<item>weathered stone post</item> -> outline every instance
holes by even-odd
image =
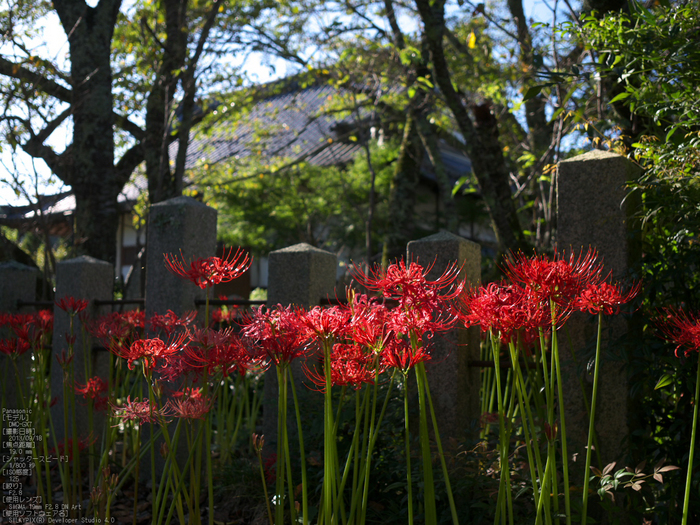
[[[639,238],[635,237],[632,217],[638,202],[627,195],[626,182],[638,176],[640,168],[622,156],[604,151],[595,150],[560,163],[558,169],[557,249],[562,252],[578,254],[581,250],[596,249],[603,260],[606,272],[611,271],[614,280],[624,279],[628,274],[628,270],[640,260]],[[602,465],[593,465],[601,468],[613,461],[623,460],[625,442],[629,437],[629,421],[631,414],[628,379],[625,367],[627,349],[619,342],[620,338],[630,331],[630,322],[619,316],[609,318],[611,331],[604,330],[603,357],[596,410],[596,428]],[[587,373],[584,360],[590,356],[585,347],[595,348],[596,325],[588,314],[576,314],[566,324],[571,335],[572,347],[564,336],[559,339],[562,358],[567,433],[570,456],[577,453],[581,463],[584,457],[589,421],[584,402],[584,394],[590,401],[592,373]],[[581,389],[581,377],[584,377],[585,395]],[[582,482],[572,479],[572,483]]]
[[[197,258],[214,256],[216,252],[216,239],[217,211],[191,197],[177,197],[151,205],[149,213],[147,236],[145,298],[145,307],[146,321],[155,314],[166,314],[169,309],[179,316],[195,309],[195,299],[205,299],[206,292],[190,281],[172,273],[165,265],[164,254],[170,254],[177,258],[184,258],[187,268],[190,261]],[[179,440],[177,455],[178,460],[182,465],[188,456],[186,440]],[[157,451],[155,457],[157,471],[161,472],[165,461]],[[150,461],[150,453],[146,453],[141,464],[148,465]],[[204,314],[199,312],[196,321],[203,324]],[[175,428],[175,421],[169,425],[169,432],[173,435]],[[156,440],[155,451],[159,450],[163,439]],[[146,478],[148,469],[142,469],[142,475]],[[207,452],[211,444],[205,444]]]
[[[14,261],[0,263],[0,313],[17,313],[18,309],[17,304],[19,300],[28,302],[36,300],[37,280],[41,274],[38,270]],[[4,356],[0,358],[0,399],[4,399],[5,403],[2,408],[16,409],[21,408],[22,404],[17,394],[15,369],[9,362],[9,358]],[[26,376],[29,372],[29,365],[31,361],[31,356],[28,351],[17,359],[17,365],[21,374]],[[0,329],[0,338],[6,338],[10,336],[10,328]],[[5,437],[2,431],[4,424],[0,413],[0,437]],[[0,445],[0,456],[5,455]]]
[[[333,297],[336,283],[337,257],[332,253],[313,247],[306,243],[301,243],[269,253],[268,288],[267,306],[273,307],[279,304],[283,306],[294,305],[306,308],[319,305],[321,297]],[[263,429],[267,449],[277,442],[277,398],[278,384],[275,369],[269,369],[265,376],[263,414]],[[301,370],[301,362],[292,363],[292,371],[301,403],[305,403],[307,389],[303,385],[304,376]],[[296,423],[292,404],[288,420],[291,427],[296,428]],[[323,396],[319,396],[319,413],[322,413]]]
[[[145,310],[147,319],[155,313],[164,314],[169,310],[181,315],[195,308],[195,299],[205,299],[205,291],[189,281],[170,272],[165,265],[164,254],[171,254],[176,257],[184,256],[186,263],[195,258],[215,256],[216,247],[216,235],[217,213],[214,209],[190,197],[177,197],[150,206],[147,235],[146,265]]]
[[[432,339],[432,359],[425,364],[441,435],[445,443],[450,436],[461,442],[468,438],[478,437],[479,408],[480,368],[470,367],[468,362],[480,359],[480,336],[478,326],[467,329],[457,327],[445,333],[440,334]],[[433,280],[438,279],[453,262],[462,268],[458,279],[467,279],[467,285],[477,286],[481,282],[481,249],[478,244],[448,232],[441,232],[415,241],[409,242],[407,246],[407,260],[419,263],[425,268],[433,266],[426,278]]]
[[[87,256],[79,257],[59,262],[56,269],[56,299],[60,300],[66,297],[72,297],[89,301],[86,311],[93,318],[108,311],[103,306],[101,310],[95,306],[94,300],[109,300],[113,299],[114,277],[114,269],[112,264]],[[54,306],[54,323],[51,371],[51,388],[53,396],[58,396],[58,401],[51,410],[57,441],[63,441],[65,436],[63,409],[63,370],[56,358],[68,353],[68,343],[66,338],[70,333],[70,316],[57,306]],[[85,340],[83,336],[82,323],[77,315],[74,318],[73,332],[75,336],[73,367],[75,381],[82,385],[86,384],[85,369],[86,363],[90,366],[92,377],[97,376],[106,381],[109,369],[109,355],[104,351],[93,351],[89,338]],[[79,435],[73,436],[73,422],[69,417],[67,434],[74,439],[83,439],[88,437],[88,423],[87,406],[78,399],[75,418]],[[92,437],[99,443],[105,416],[95,410],[93,423],[95,432]],[[74,385],[68,385],[68,389],[73,389]]]

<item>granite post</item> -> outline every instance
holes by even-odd
[[[338,264],[336,255],[314,247],[306,243],[301,243],[269,253],[267,307],[295,305],[306,308],[319,305],[321,298],[334,297]],[[263,432],[265,436],[265,448],[272,451],[277,438],[277,401],[278,383],[275,369],[269,369],[265,375],[263,413]],[[304,376],[301,368],[301,364],[298,360],[292,363],[292,372],[300,402],[312,410],[317,405],[318,413],[322,415],[323,403],[323,396],[318,396],[318,392],[312,392],[320,399],[318,404],[309,402],[309,391],[304,385]],[[290,402],[290,411],[288,415],[289,426],[294,429],[289,436],[296,436],[296,424],[293,407]]]
[[[37,269],[12,261],[0,263],[0,313],[7,313],[11,314],[18,313],[18,301],[36,301],[37,280],[41,275]],[[3,355],[0,359],[0,401],[4,401],[0,409],[17,409],[22,407],[22,401],[17,394],[15,369],[9,362],[9,357]],[[29,367],[31,360],[31,355],[28,351],[17,359],[17,365],[21,375],[29,375]],[[11,329],[7,328],[0,328],[0,339],[11,337]],[[4,424],[0,416],[0,436],[4,437],[2,431]],[[1,446],[0,455],[4,455]],[[28,386],[28,380],[23,383]]]
[[[428,378],[442,440],[447,444],[449,438],[455,438],[459,443],[478,437],[480,413],[479,394],[481,377],[479,368],[469,366],[469,361],[480,359],[480,336],[478,326],[467,329],[456,327],[449,331],[438,335],[431,340],[431,360],[426,363],[426,371]],[[461,270],[458,279],[466,279],[467,286],[479,286],[481,278],[481,248],[478,244],[448,232],[441,232],[421,239],[409,242],[407,246],[407,260],[419,263],[425,268],[432,267],[427,276],[427,280],[437,280],[454,262]]]
[[[192,198],[181,196],[157,203],[150,207],[147,232],[145,291],[145,314],[147,320],[155,314],[166,314],[170,309],[179,316],[196,309],[195,299],[205,299],[207,292],[190,281],[172,273],[166,266],[164,255],[168,254],[179,259],[184,258],[186,268],[193,259],[214,256],[216,251],[216,237],[217,215],[216,210]],[[179,443],[176,455],[179,463],[183,464],[188,456],[186,440],[182,439]],[[155,452],[156,471],[161,472],[165,462],[159,452]],[[195,321],[200,325],[204,324],[204,312],[200,311]],[[142,465],[150,465],[150,453],[146,453],[142,461]],[[155,442],[155,450],[159,451],[163,442],[162,438]],[[169,431],[172,436],[175,429],[175,421],[169,425]],[[145,479],[149,474],[149,468],[144,468],[141,473]]]
[[[113,299],[114,277],[114,269],[112,264],[87,256],[79,257],[59,262],[56,268],[56,299],[60,300],[67,297],[89,301],[86,312],[90,317],[95,318],[110,311],[108,307],[95,307],[95,300],[109,300]],[[68,354],[69,345],[66,339],[70,334],[70,316],[58,306],[54,306],[54,322],[51,370],[51,394],[58,397],[58,401],[52,408],[52,417],[57,441],[63,442],[66,436],[75,439],[84,439],[89,437],[87,405],[77,395],[75,423],[69,416],[67,433],[64,426],[63,407],[63,392],[64,376],[62,368],[56,358]],[[95,351],[90,345],[90,338],[83,338],[82,323],[77,314],[73,320],[74,347],[74,357],[72,363],[75,382],[85,386],[88,379],[85,372],[88,365],[90,377],[98,376],[106,382],[109,372],[109,353],[103,350]],[[100,442],[104,421],[104,414],[95,410],[93,417],[93,438]],[[78,429],[78,436],[74,435],[73,428]],[[75,385],[67,385],[71,390]]]
[[[595,150],[559,163],[558,171],[557,248],[559,252],[572,253],[586,252],[590,248],[596,249],[604,264],[605,272],[611,271],[613,281],[625,280],[629,271],[641,258],[640,240],[635,234],[633,215],[639,202],[627,195],[626,182],[639,176],[640,168],[624,157],[610,152]],[[632,415],[627,374],[625,368],[627,351],[623,338],[634,326],[630,320],[621,316],[613,316],[605,319],[601,364],[595,425],[602,464],[598,466],[595,454],[593,465],[601,469],[610,462],[624,460],[625,448],[630,435],[629,423]],[[567,324],[572,344],[564,337],[560,338],[564,391],[566,425],[570,458],[576,454],[582,464],[586,452],[589,418],[584,402],[584,395],[590,401],[592,381],[592,365],[587,372],[586,361],[594,359],[596,323],[591,315],[580,313],[572,316]],[[572,484],[582,480],[573,479]]]
[[[216,248],[216,235],[217,213],[214,209],[190,197],[176,197],[150,206],[147,235],[145,299],[145,311],[147,319],[155,313],[166,314],[169,309],[180,315],[195,309],[195,299],[205,299],[205,291],[189,281],[172,273],[166,268],[164,254],[170,254],[177,258],[184,257],[187,263],[196,258],[214,256]],[[203,315],[198,315],[198,321],[202,319]]]

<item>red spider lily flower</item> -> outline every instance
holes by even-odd
[[[366,302],[367,296],[362,296],[351,306],[353,315],[349,323],[348,332],[347,336],[358,344],[366,347],[375,353],[379,353],[385,347],[388,342],[389,338],[393,336],[392,332],[387,329],[387,320],[389,316],[389,312],[386,307],[375,302]]]
[[[88,332],[95,338],[100,340],[104,346],[117,355],[122,352],[126,351],[132,339],[137,336],[139,329],[144,328],[145,318],[145,313],[142,311],[135,310],[124,312],[114,312],[100,317],[94,321],[85,320],[84,323]]]
[[[112,416],[126,421],[130,420],[142,423],[157,423],[161,421],[166,417],[170,415],[165,408],[159,409],[156,406],[151,404],[148,400],[138,401],[137,397],[133,402],[128,395],[126,403],[122,406],[118,406],[112,405]]]
[[[67,296],[55,301],[56,306],[57,306],[71,316],[73,316],[86,309],[88,305],[88,301],[83,299],[77,299],[71,296]]]
[[[396,368],[405,375],[418,363],[430,360],[430,355],[426,348],[422,345],[417,348],[412,348],[408,341],[403,339],[393,339],[382,352],[382,358],[384,366]]]
[[[239,339],[231,334],[228,343],[211,346],[194,347],[190,346],[185,349],[185,355],[190,366],[196,367],[205,368],[209,375],[217,372],[221,372],[225,378],[236,372],[243,376],[249,370],[254,369],[259,366],[258,362],[248,351],[248,350]]]
[[[84,386],[76,382],[74,388],[75,393],[81,395],[86,399],[92,399],[94,409],[100,411],[106,408],[107,404],[107,397],[102,395],[102,394],[106,392],[108,388],[108,383],[97,376],[90,378]]]
[[[70,365],[74,358],[75,354],[71,352],[70,354],[66,354],[64,349],[59,356],[59,354],[56,355],[56,359],[59,364],[64,370]]]
[[[233,330],[230,327],[223,330],[217,330],[210,328],[204,328],[202,329],[195,329],[191,334],[191,341],[199,346],[207,348],[217,346],[228,345],[234,338]]]
[[[32,324],[41,332],[41,337],[52,334],[53,328],[53,322],[54,318],[53,311],[49,310],[41,310],[36,312],[32,319]]]
[[[58,443],[57,447],[51,448],[49,451],[49,455],[67,456],[69,462],[73,462],[74,442],[73,438],[68,438],[66,442],[62,441]],[[82,452],[91,445],[95,443],[97,439],[97,437],[91,434],[80,440],[77,442],[78,452]]]
[[[551,329],[551,316],[549,302],[540,300],[526,289],[521,287],[504,283],[489,283],[488,285],[470,289],[461,296],[456,309],[456,314],[466,327],[480,324],[482,332],[491,331],[498,334],[503,342],[509,343],[518,332],[522,332],[528,340],[537,336],[540,331]],[[561,324],[568,312],[559,312],[557,324]]]
[[[252,315],[248,315],[241,333],[253,357],[259,360],[272,362],[276,366],[281,366],[307,354],[307,348],[305,344],[308,338],[299,327],[299,310],[292,306],[284,307],[278,305],[270,310],[262,307],[253,310]]]
[[[347,307],[341,306],[335,306],[328,308],[324,308],[317,306],[308,311],[305,311],[301,309],[297,309],[299,328],[303,331],[310,337],[318,339],[338,338],[343,337],[347,329],[350,316],[350,311]]]
[[[428,280],[427,276],[432,269],[432,265],[426,268],[415,262],[411,262],[407,268],[404,260],[398,262],[391,265],[384,271],[379,265],[366,274],[359,267],[355,276],[356,280],[368,289],[379,291],[384,297],[399,300],[399,308],[412,307],[433,308],[442,306],[445,302],[455,298],[460,294],[464,285],[464,281],[456,282],[461,269],[455,264],[450,265],[439,278],[433,281]]]
[[[38,348],[47,343],[51,336],[53,331],[53,313],[49,310],[42,310],[29,314],[19,314],[9,315],[6,319],[6,323],[10,326],[16,337],[25,341],[33,348]]]
[[[675,353],[678,358],[678,351],[685,347],[684,355],[687,357],[693,351],[700,352],[700,315],[696,314],[689,314],[683,311],[672,308],[666,308],[663,313],[663,317],[657,318],[657,323],[667,340],[677,345]]]
[[[197,399],[202,397],[202,389],[193,387],[186,387],[182,390],[176,391],[171,394],[171,397],[178,399],[179,398],[190,398]]]
[[[403,260],[389,266],[385,272],[377,266],[369,275],[362,273],[356,275],[357,280],[370,290],[377,290],[385,297],[398,300],[399,305],[390,315],[393,329],[398,333],[411,334],[420,338],[425,333],[429,334],[449,329],[456,320],[451,308],[451,302],[460,295],[464,287],[464,280],[457,282],[461,269],[455,264],[450,265],[440,277],[433,281],[426,279],[433,267],[424,268],[417,263],[411,262],[408,268]]]
[[[179,258],[170,254],[165,254],[166,267],[173,273],[191,281],[202,289],[224,282],[230,281],[238,277],[248,270],[252,261],[249,255],[240,248],[234,253],[232,247],[228,251],[224,250],[224,258],[214,257],[200,258],[190,261],[188,270],[182,251]]]
[[[188,376],[193,382],[197,382],[202,369],[191,366],[187,359],[182,358],[180,359],[170,359],[166,361],[161,361],[157,366],[156,371],[160,379],[167,382],[175,383]],[[188,347],[183,347],[183,356],[188,352]]]
[[[514,281],[522,283],[534,293],[537,298],[547,301],[551,300],[560,307],[567,308],[572,300],[589,284],[595,284],[601,282],[602,265],[598,260],[597,250],[589,249],[585,256],[582,251],[577,258],[572,252],[567,259],[564,254],[555,253],[551,260],[545,256],[526,257],[521,253],[515,255],[506,262],[505,274]]]
[[[13,359],[15,359],[29,350],[31,346],[26,340],[17,338],[12,338],[10,339],[4,339],[0,340],[0,354],[4,354]]]
[[[149,320],[149,327],[152,332],[164,331],[166,337],[170,337],[175,330],[179,327],[185,328],[189,326],[197,315],[197,311],[186,312],[182,317],[178,317],[171,309],[165,314],[154,314]]]
[[[338,343],[333,346],[330,357],[331,367],[331,386],[350,386],[358,390],[363,383],[373,383],[376,374],[381,373],[381,370],[373,370],[374,355],[365,353],[360,345]],[[314,370],[304,365],[306,376],[317,386],[321,392],[325,392],[326,380],[323,371]]]
[[[187,419],[197,419],[204,420],[206,417],[212,406],[212,400],[207,397],[199,395],[198,397],[184,397],[177,399],[169,400],[168,404],[173,416],[175,417]]]
[[[133,369],[133,363],[138,360],[143,360],[143,366],[149,371],[154,369],[159,361],[163,360],[167,361],[181,351],[186,342],[190,334],[186,332],[181,334],[167,343],[160,339],[142,339],[134,341],[127,350],[116,354],[127,360],[129,369]]]
[[[639,292],[641,288],[639,282],[635,285],[624,295],[619,284],[611,284],[604,282],[599,284],[589,284],[574,301],[573,306],[576,310],[585,311],[595,315],[602,313],[606,315],[615,315],[619,313],[621,305],[630,302]]]

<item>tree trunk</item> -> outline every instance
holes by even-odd
[[[412,113],[409,113],[404,127],[403,137],[395,167],[390,189],[389,203],[388,232],[385,236],[382,258],[382,266],[387,267],[394,259],[406,256],[406,245],[412,238],[415,228],[414,216],[416,192],[424,151],[421,140],[416,129],[415,118]]]
[[[117,204],[117,197],[123,186],[118,182],[114,165],[113,108],[111,64],[111,41],[121,0],[101,0],[94,9],[81,2],[62,0],[54,0],[54,6],[69,40],[71,67],[73,122],[73,139],[71,147],[71,167],[64,181],[71,185],[76,199],[75,224],[75,242],[79,252],[114,263],[116,256],[116,237],[119,214]]]
[[[174,114],[174,98],[178,81],[177,71],[183,68],[187,54],[186,0],[164,0],[162,4],[165,12],[166,32],[167,38],[160,68],[147,102],[146,133],[143,144],[149,193],[149,199],[152,204],[181,195],[171,166],[168,152],[173,128],[177,123],[172,121]],[[159,45],[156,41],[152,45]]]
[[[444,0],[415,0],[423,25],[424,36],[430,51],[436,82],[466,142],[465,151],[470,159],[492,222],[501,253],[526,247],[526,243],[511,194],[508,171],[500,144],[496,119],[492,114],[488,103],[473,107],[475,116],[474,123],[470,117],[462,94],[455,89],[445,57],[443,43],[444,27]]]

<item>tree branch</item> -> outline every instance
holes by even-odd
[[[47,78],[36,72],[29,70],[20,63],[15,63],[0,56],[0,74],[12,78],[31,84],[37,89],[63,102],[72,103],[72,91],[52,80]]]

